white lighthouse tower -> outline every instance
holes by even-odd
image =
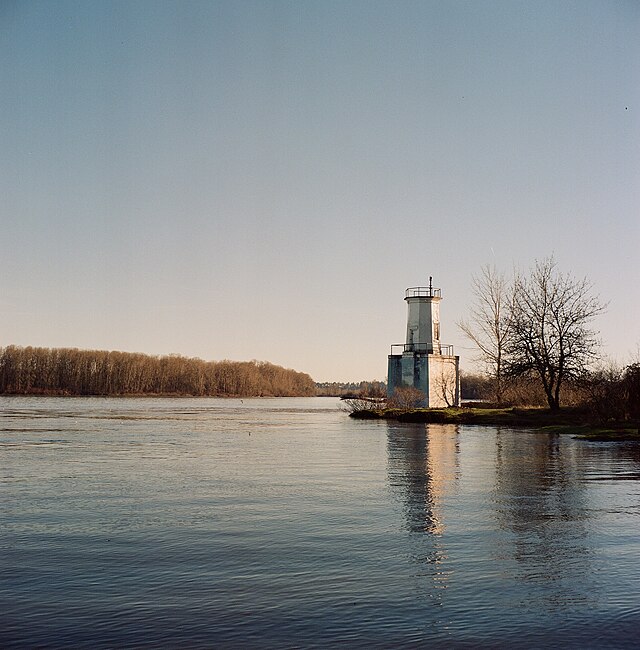
[[[440,328],[439,305],[441,298],[441,290],[432,288],[432,278],[430,277],[430,287],[415,287],[407,289],[404,300],[408,303],[408,312],[406,342],[405,346],[411,347],[411,351],[425,352],[439,354],[441,353],[440,338]]]
[[[453,355],[453,346],[442,345],[440,341],[440,312],[441,290],[433,287],[431,276],[428,287],[411,287],[406,290],[405,299],[408,305],[406,340],[405,344],[395,344],[391,346],[391,353],[388,358],[388,394],[391,398],[397,388],[410,386],[419,389],[424,395],[423,406],[428,407],[437,407],[458,406],[460,402],[459,373],[459,357]]]

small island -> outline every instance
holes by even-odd
[[[589,409],[583,406],[562,408],[556,411],[542,407],[518,407],[514,406],[499,408],[472,405],[459,407],[437,408],[398,408],[393,406],[387,407],[386,402],[377,402],[360,398],[343,400],[351,418],[360,419],[374,419],[395,420],[399,422],[415,422],[427,424],[469,424],[481,426],[515,427],[533,429],[546,433],[567,433],[591,440],[640,440],[640,433],[637,422],[628,420],[606,423],[595,422]]]
[[[485,405],[441,408],[400,408],[387,405],[385,401],[376,401],[364,398],[343,400],[351,417],[358,419],[385,419],[403,422],[433,424],[457,424],[534,429],[543,433],[572,434],[582,439],[602,441],[621,440],[640,441],[640,432],[638,422],[626,419],[606,422],[597,422],[589,409],[584,406],[568,407],[554,411],[543,407],[507,407],[497,408]]]

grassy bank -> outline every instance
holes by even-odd
[[[351,417],[361,419],[389,419],[405,422],[449,424],[463,424],[495,426],[522,427],[536,429],[542,432],[562,434],[572,434],[584,439],[597,440],[640,440],[640,435],[637,427],[627,423],[623,426],[609,427],[595,426],[590,423],[587,412],[580,408],[565,408],[555,411],[544,408],[456,408],[403,410],[386,408],[377,410],[369,409],[358,410],[351,413]]]

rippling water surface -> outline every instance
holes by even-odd
[[[0,398],[0,646],[29,648],[198,647],[234,648],[293,647],[490,647],[531,648],[638,647],[640,636],[640,449],[632,444],[592,443],[538,433],[483,427],[352,421],[332,399],[181,399],[7,398]]]

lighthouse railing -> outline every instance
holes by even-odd
[[[441,298],[441,288],[425,287],[411,287],[406,290],[405,295],[405,299],[413,297],[434,297]]]
[[[444,356],[454,356],[454,346],[440,344],[435,346],[431,343],[412,343],[408,344],[395,344],[391,345],[391,356],[400,355],[405,353],[438,354]]]

